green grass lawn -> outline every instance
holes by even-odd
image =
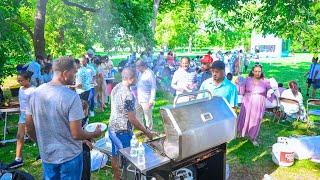
[[[306,160],[300,161],[296,160],[294,165],[286,168],[276,166],[271,159],[271,146],[275,143],[278,136],[313,135],[319,135],[320,131],[319,127],[308,128],[305,123],[299,122],[290,123],[288,122],[283,123],[273,122],[271,115],[265,115],[261,128],[259,139],[261,143],[259,147],[255,147],[247,140],[243,138],[233,140],[228,145],[227,160],[230,167],[230,179],[262,179],[265,174],[269,174],[276,179],[305,179],[307,180],[320,179],[320,165]],[[278,82],[282,82],[287,88],[289,80],[296,80],[302,89],[302,93],[305,99],[306,90],[304,73],[308,71],[309,66],[309,62],[299,62],[292,64],[287,58],[282,61],[278,61],[270,65],[269,63],[262,63],[266,78],[275,77]],[[21,169],[30,173],[37,179],[41,179],[42,176],[41,161],[34,161],[38,153],[37,147],[32,143],[27,143],[23,151],[25,164]],[[156,131],[163,132],[163,128],[159,112],[159,108],[164,105],[171,103],[171,99],[164,93],[157,93],[157,100],[154,112],[154,122]],[[9,143],[4,147],[0,147],[0,161],[7,163],[11,162],[15,156],[15,143]],[[93,179],[111,179],[112,174],[110,167],[106,167],[97,172],[92,173]],[[101,122],[108,123],[109,113],[109,108],[104,112],[97,112],[95,117],[90,119],[90,122]],[[9,117],[10,130],[8,137],[13,138],[16,132],[18,117],[16,114]],[[0,121],[0,136],[2,139],[3,129],[3,122]],[[312,117],[311,121],[319,121],[319,117]],[[320,97],[319,91],[316,97]]]

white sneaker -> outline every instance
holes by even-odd
[[[90,111],[90,117],[94,117],[95,116],[94,111]]]

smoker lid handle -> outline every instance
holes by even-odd
[[[196,95],[202,94],[204,93],[208,93],[210,96],[209,100],[211,100],[213,96],[212,95],[210,91],[206,90],[200,90],[202,91],[189,92],[177,95],[174,99],[174,103],[173,106],[176,106],[177,102],[178,99],[185,96]]]

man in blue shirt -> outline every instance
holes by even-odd
[[[87,58],[83,57],[82,56],[81,62],[78,60],[75,61],[78,70],[76,76],[76,80],[75,89],[78,95],[79,93],[80,97],[80,98],[88,102],[89,100],[89,96],[91,88],[91,76],[88,72],[87,68]]]
[[[41,67],[40,63],[43,59],[43,57],[39,55],[38,55],[35,60],[30,62],[30,63],[26,64],[28,65],[27,71],[32,72],[31,81],[32,86],[38,87],[40,85],[41,71]]]
[[[200,89],[198,90],[206,90],[210,91],[212,95],[217,96],[224,97],[231,106],[231,107],[235,108],[237,106],[238,102],[238,94],[236,86],[228,80],[225,76],[225,64],[221,61],[214,61],[211,67],[212,78],[210,78],[206,80],[202,83]],[[200,94],[199,93],[198,98],[204,98],[208,96],[207,94]]]

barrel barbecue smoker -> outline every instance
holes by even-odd
[[[130,157],[130,147],[120,150],[120,155],[125,162],[124,171],[124,179],[143,179],[172,180],[183,179],[187,180],[191,179],[204,180],[225,180],[226,154],[226,143],[235,138],[236,132],[236,115],[225,99],[221,97],[212,96],[209,91],[198,91],[200,92],[183,94],[177,97],[172,105],[161,107],[160,112],[162,117],[165,133],[164,137],[152,140],[143,144],[145,148],[145,164],[139,164],[136,158]],[[180,97],[193,95],[195,97],[201,93],[209,93],[209,98],[191,100],[187,102],[180,103],[176,103]]]

